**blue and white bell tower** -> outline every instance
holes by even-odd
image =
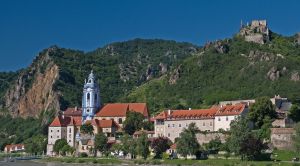
[[[100,100],[100,92],[99,87],[96,81],[96,77],[94,75],[92,70],[88,77],[87,82],[85,79],[84,89],[83,87],[82,106],[82,122],[84,122],[87,120],[92,120],[95,114],[99,109],[101,105]]]

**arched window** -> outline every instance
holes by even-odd
[[[89,102],[90,98],[90,93],[88,93],[87,95],[87,99]]]

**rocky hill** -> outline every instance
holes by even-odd
[[[6,84],[0,91],[3,95],[1,99],[1,106],[3,110],[7,110],[11,115],[25,117],[29,116],[38,117],[42,112],[53,110],[57,112],[71,106],[73,107],[81,105],[82,86],[85,78],[92,69],[97,77],[101,87],[101,95],[103,103],[120,101],[120,98],[127,94],[135,88],[147,82],[164,75],[175,66],[181,63],[184,59],[199,51],[198,47],[188,43],[178,43],[173,41],[157,40],[148,40],[136,39],[131,41],[123,42],[113,43],[89,53],[84,53],[80,51],[61,48],[54,46],[44,50],[40,53],[29,67],[16,73],[0,73],[5,79]],[[11,76],[12,79],[8,80]]]
[[[300,97],[300,57],[299,34],[294,36],[286,37],[277,34],[271,31],[264,22],[256,22],[251,25],[243,27],[233,38],[207,43],[203,48],[187,43],[180,43],[172,41],[135,39],[130,41],[113,43],[91,52],[85,53],[81,51],[61,48],[54,46],[44,50],[39,54],[30,67],[15,73],[0,73],[1,83],[0,89],[2,108],[7,110],[15,116],[30,116],[37,117],[45,110],[62,110],[70,106],[74,107],[81,105],[82,86],[85,78],[91,69],[96,74],[101,87],[101,95],[103,103],[112,102],[147,102],[152,114],[166,108],[174,108],[205,107],[222,100],[254,98],[260,96],[279,94],[295,101]]]

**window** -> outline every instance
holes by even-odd
[[[56,137],[59,138],[59,136]]]
[[[52,136],[51,137],[52,139]]]
[[[119,118],[118,121],[119,124],[122,124],[122,118]]]
[[[97,101],[97,94],[95,94],[94,96],[95,104]]]
[[[205,122],[203,122],[203,126],[205,126]]]
[[[172,124],[172,127],[175,127],[175,124]]]
[[[71,134],[69,134],[69,138],[71,138]]]
[[[53,132],[53,130],[50,131]]]
[[[70,129],[69,127],[69,133],[73,132],[72,131],[71,127]]]
[[[87,100],[90,100],[90,93],[88,93],[87,96]]]
[[[226,121],[228,121],[228,116],[226,116]]]
[[[219,116],[218,121],[221,121],[221,118]]]
[[[170,133],[168,133],[168,137],[170,137]]]
[[[59,130],[56,131],[59,132]]]
[[[170,127],[170,124],[168,124],[168,127]]]
[[[68,141],[71,142],[71,140]]]
[[[91,110],[87,109],[87,113],[89,113],[89,111]]]
[[[212,122],[210,122],[210,126],[212,126]]]
[[[179,124],[179,127],[181,127],[181,124]]]

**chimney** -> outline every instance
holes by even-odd
[[[168,111],[168,115],[170,115],[171,114],[171,110],[169,109]]]
[[[75,111],[77,111],[77,105],[75,108]]]

